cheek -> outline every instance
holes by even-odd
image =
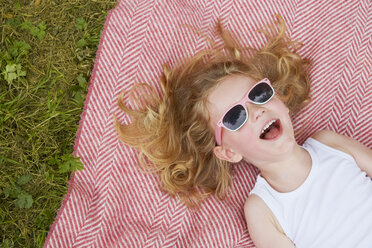
[[[257,134],[253,132],[251,128],[250,129],[247,125],[242,127],[239,131],[235,132],[233,132],[225,131],[224,139],[227,145],[233,149],[236,152],[242,155],[243,155],[244,158],[249,157],[249,158],[253,157],[257,154],[261,154],[263,152],[261,148],[258,144],[258,139]],[[226,132],[229,132],[228,135]]]
[[[260,145],[257,141],[253,142],[258,139],[253,137],[251,138],[253,139],[247,138],[246,139],[244,135],[244,139],[241,139],[239,150],[238,152],[242,155],[245,161],[255,164],[253,163],[259,159],[257,158],[261,159],[263,155],[267,156],[267,148],[264,147]]]

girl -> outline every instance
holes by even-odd
[[[317,133],[302,146],[296,143],[290,117],[296,111],[309,102],[310,86],[308,71],[309,61],[300,57],[297,53],[300,43],[290,40],[285,34],[285,22],[278,16],[279,22],[261,31],[267,38],[267,43],[260,49],[243,49],[218,23],[218,29],[224,43],[222,47],[217,46],[197,54],[171,71],[165,65],[160,96],[151,88],[141,83],[130,91],[132,98],[136,95],[137,110],[130,109],[123,102],[124,93],[119,98],[119,107],[131,117],[132,123],[123,126],[115,120],[117,129],[123,142],[140,150],[140,164],[149,171],[159,173],[163,189],[173,196],[178,195],[189,207],[196,207],[212,193],[223,199],[232,180],[230,166],[243,160],[256,166],[260,171],[256,184],[244,206],[245,217],[250,234],[257,247],[358,247],[366,247],[372,244],[372,205],[372,151],[356,141],[326,130]]]

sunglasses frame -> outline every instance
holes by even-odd
[[[247,101],[257,105],[261,105],[266,103],[271,100],[274,95],[275,95],[275,91],[271,84],[270,80],[266,78],[264,78],[251,87],[241,100],[237,102],[230,106],[226,112],[225,112],[217,123],[215,131],[215,134],[217,145],[221,145],[222,137],[222,127],[230,131],[236,131],[240,129],[246,122],[248,119],[248,111],[245,105]],[[236,129],[232,130],[227,127],[223,124],[223,119],[228,112],[237,105],[240,105],[245,109],[246,113],[246,118],[242,124]],[[265,83],[270,86],[271,90],[272,89],[273,93],[269,99],[264,102],[260,103],[259,102],[255,102],[248,98],[249,93],[258,85],[262,83]]]

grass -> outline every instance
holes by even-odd
[[[72,172],[82,168],[80,161],[72,155],[75,138],[86,93],[101,32],[107,12],[115,6],[115,0],[37,0],[30,1],[22,0],[0,0],[0,145],[0,247],[42,247],[49,229],[67,191],[68,181]]]

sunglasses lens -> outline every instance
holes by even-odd
[[[230,130],[236,130],[241,127],[244,122],[246,121],[247,117],[247,113],[245,109],[242,105],[236,105],[227,112],[223,118],[223,122],[224,126]]]
[[[254,102],[257,103],[261,104],[266,102],[269,100],[270,100],[274,93],[273,89],[266,83],[259,83],[251,90],[248,96],[249,99]]]

